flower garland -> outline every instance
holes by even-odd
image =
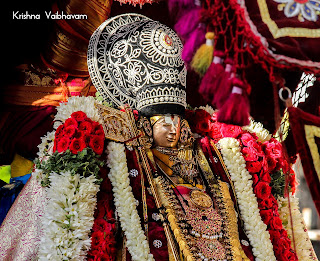
[[[108,176],[113,186],[114,198],[115,207],[119,216],[121,225],[127,240],[127,248],[134,261],[139,261],[154,260],[153,255],[152,257],[147,239],[142,229],[140,219],[136,207],[136,201],[133,195],[130,185],[129,175],[126,160],[125,148],[123,144],[114,142],[110,142],[107,147],[108,153],[108,166],[110,171]]]
[[[304,223],[302,215],[299,209],[299,199],[291,195],[290,196],[291,214],[295,241],[296,249],[296,253],[298,257],[299,261],[305,261],[318,260],[314,252],[313,247],[308,235],[306,227]],[[288,204],[288,199],[283,197],[278,198],[279,211],[280,217],[285,228],[290,238],[292,238],[292,229],[291,224],[290,215],[288,214],[290,210]]]
[[[297,260],[296,255],[291,247],[291,241],[288,237],[286,230],[282,227],[282,222],[279,216],[278,209],[278,205],[276,200],[272,193],[272,189],[270,185],[271,179],[269,171],[276,171],[280,169],[286,169],[287,172],[289,167],[282,154],[281,144],[273,139],[267,141],[261,146],[257,139],[257,137],[249,133],[244,133],[239,136],[239,144],[243,145],[240,146],[243,156],[246,161],[246,166],[249,173],[251,174],[253,182],[253,190],[257,199],[259,209],[262,220],[267,226],[268,233],[269,232],[275,255],[278,260]]]
[[[99,185],[96,184],[96,179],[93,175],[88,177],[82,177],[78,174],[74,174],[69,172],[53,173],[50,176],[51,187],[46,188],[46,194],[49,199],[47,204],[44,210],[44,214],[41,219],[44,235],[41,239],[41,242],[38,256],[40,260],[84,260],[86,256],[86,252],[90,249],[91,240],[88,236],[92,227],[94,220],[93,215],[96,204],[96,198],[95,196],[99,189]]]
[[[273,247],[270,240],[270,236],[266,229],[268,228],[261,219],[259,212],[257,200],[254,193],[253,193],[251,176],[246,168],[246,162],[241,153],[239,142],[233,138],[222,138],[219,142],[224,161],[227,167],[235,187],[237,197],[242,218],[244,221],[244,228],[251,244],[253,248],[253,253],[257,260],[275,261],[276,259],[273,252]]]
[[[100,120],[99,115],[94,105],[94,99],[91,97],[71,97],[68,103],[63,103],[58,107],[54,125],[56,131],[51,132],[46,135],[39,146],[39,152],[34,173],[41,181],[42,185],[46,187],[46,194],[48,199],[48,203],[44,208],[44,214],[41,219],[44,234],[41,238],[41,244],[38,255],[39,260],[85,260],[87,252],[91,246],[91,239],[89,235],[94,223],[94,211],[97,200],[96,195],[99,190],[99,183],[98,174],[101,164],[97,157],[103,152],[104,142],[104,135],[102,126],[99,124]]]

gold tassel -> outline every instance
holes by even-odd
[[[206,38],[206,43],[200,46],[200,47],[196,52],[192,60],[191,65],[191,66],[196,73],[197,73],[202,77],[206,72],[208,68],[212,62],[214,49],[214,33],[212,32],[207,32],[205,36]]]

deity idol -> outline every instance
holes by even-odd
[[[289,229],[283,225],[289,223],[279,218],[287,217],[284,211],[286,207],[284,195],[277,200],[271,192],[271,173],[278,171],[289,172],[289,166],[282,158],[280,145],[266,135],[256,134],[238,127],[216,123],[210,114],[204,110],[193,113],[192,124],[211,121],[211,138],[193,134],[187,120],[186,107],[186,68],[181,58],[182,44],[175,32],[163,24],[138,14],[123,14],[105,21],[92,35],[88,50],[88,66],[91,79],[100,94],[100,102],[90,97],[71,97],[68,103],[60,105],[55,120],[55,131],[47,136],[40,145],[39,160],[32,176],[9,213],[1,228],[0,233],[4,243],[0,247],[0,257],[4,260],[111,260],[188,260],[298,260],[297,256],[306,255],[300,260],[316,260],[310,241],[305,234],[299,234],[305,239],[299,250],[292,241],[295,228]],[[97,155],[108,164],[100,169],[101,181],[96,176]]]

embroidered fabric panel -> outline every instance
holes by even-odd
[[[0,259],[9,261],[13,260],[18,261],[32,260],[36,259],[42,233],[40,217],[43,213],[43,209],[46,203],[45,191],[37,181],[35,177],[31,177],[19,195],[9,212],[0,229],[1,246],[0,247]]]

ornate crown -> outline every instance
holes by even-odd
[[[88,49],[88,69],[93,83],[104,99],[111,103],[116,107],[128,104],[132,109],[137,109],[142,113],[148,116],[155,114],[175,113],[182,114],[186,106],[186,69],[183,61],[181,57],[182,43],[174,31],[166,26],[158,22],[138,14],[123,14],[107,20],[102,24],[98,28],[91,37]]]

